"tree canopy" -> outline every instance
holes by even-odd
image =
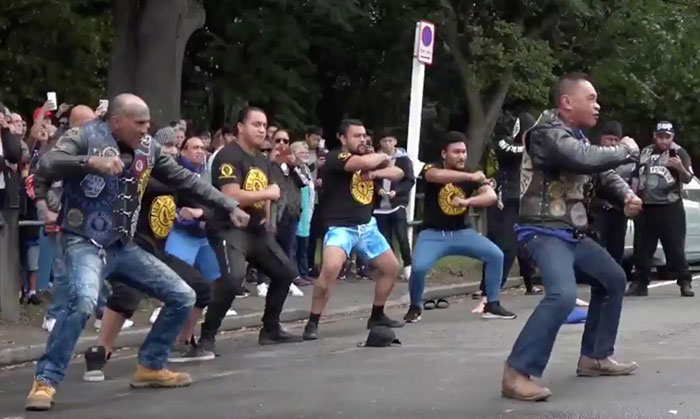
[[[700,7],[693,2],[654,0],[527,0],[516,2],[505,0],[464,1],[454,0],[177,0],[183,13],[156,13],[174,3],[163,0],[124,0],[121,6],[154,7],[151,17],[158,27],[147,22],[142,29],[118,24],[114,0],[7,0],[0,3],[0,92],[4,103],[27,114],[42,102],[46,91],[57,90],[61,101],[94,104],[107,93],[109,68],[116,68],[114,52],[128,30],[137,32],[129,47],[150,52],[138,42],[157,42],[158,28],[175,27],[188,10],[205,13],[204,25],[193,24],[190,31],[170,33],[183,46],[181,94],[177,108],[163,107],[164,118],[177,110],[203,128],[215,128],[232,119],[236,110],[249,103],[265,107],[273,121],[298,132],[309,123],[324,126],[329,141],[340,118],[348,116],[364,119],[369,128],[391,128],[403,136],[407,121],[415,21],[426,18],[437,24],[435,64],[427,69],[421,151],[431,154],[436,136],[449,129],[463,130],[471,136],[470,165],[478,165],[491,139],[504,134],[514,115],[526,109],[536,115],[549,105],[549,89],[557,76],[568,71],[587,71],[593,76],[601,98],[603,120],[621,120],[626,131],[643,143],[650,140],[653,123],[662,118],[676,123],[679,142],[700,159],[696,133],[700,127],[700,110],[694,103],[700,92]],[[154,88],[158,76],[144,77],[136,89]],[[178,85],[169,94],[179,96]]]

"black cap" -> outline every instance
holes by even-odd
[[[661,121],[657,123],[655,133],[665,133],[673,135],[674,133],[673,123],[666,121]]]
[[[622,139],[622,127],[620,123],[616,121],[608,121],[602,128],[600,134],[601,136],[608,135],[615,136]]]
[[[401,342],[397,338],[393,330],[386,326],[376,326],[371,328],[366,341],[359,344],[358,346],[363,347],[381,347],[400,346]]]

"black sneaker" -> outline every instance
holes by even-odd
[[[630,285],[628,289],[625,293],[625,296],[637,296],[639,297],[644,296],[648,296],[648,284],[639,282],[640,281],[635,281]]]
[[[482,316],[483,319],[514,319],[517,317],[515,313],[510,312],[501,306],[499,302],[487,302],[484,309]]]
[[[384,326],[392,328],[402,328],[406,323],[398,321],[392,319],[385,315],[382,315],[382,317],[378,319],[369,318],[367,324],[367,329],[371,329],[376,326]]]
[[[35,305],[39,305],[42,303],[41,299],[38,294],[31,294],[33,295],[29,295],[27,300],[28,304]]]
[[[200,339],[198,343],[198,346],[204,351],[214,353],[215,357],[219,357],[220,353],[216,350],[215,338],[208,338],[200,337]]]
[[[418,306],[412,305],[410,305],[408,311],[404,317],[404,321],[408,323],[416,323],[421,320],[422,309]]]
[[[695,295],[694,291],[692,290],[692,286],[690,281],[681,281],[680,286],[680,290],[681,296],[686,297],[694,297]]]
[[[306,325],[302,336],[305,341],[313,340],[317,340],[318,338],[318,324],[310,322],[309,321]]]
[[[177,363],[181,363],[203,361],[207,361],[214,360],[216,356],[213,351],[208,351],[204,349],[200,346],[195,344],[190,344],[185,347],[185,349],[177,353],[173,352],[168,358],[168,362]]]
[[[104,366],[106,365],[108,357],[103,346],[94,346],[87,349],[85,353],[86,370],[83,376],[83,380],[89,382],[101,382],[105,380],[104,371]]]
[[[294,335],[289,333],[280,327],[273,331],[269,331],[264,327],[260,330],[259,337],[259,345],[270,345],[274,344],[295,343],[300,342],[303,340],[301,336]]]

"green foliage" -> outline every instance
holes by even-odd
[[[45,101],[47,91],[56,91],[60,102],[84,103],[96,106],[105,89],[106,70],[108,66],[111,31],[111,21],[107,12],[111,3],[106,0],[65,0],[61,1],[31,0],[5,0],[0,3],[0,92],[4,104],[28,116]]]

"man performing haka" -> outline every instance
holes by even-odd
[[[70,294],[49,337],[44,355],[38,361],[33,386],[26,400],[27,410],[47,410],[52,407],[56,386],[62,381],[76,343],[88,319],[94,310],[102,282],[110,274],[120,274],[119,280],[136,289],[164,302],[165,306],[139,351],[137,368],[131,381],[132,388],[188,386],[192,381],[189,374],[169,371],[165,367],[170,348],[195,301],[195,294],[189,286],[162,262],[133,243],[132,238],[137,224],[142,196],[151,174],[157,179],[193,194],[203,201],[226,212],[235,225],[246,225],[249,216],[237,208],[238,204],[199,180],[197,176],[176,164],[172,158],[165,156],[147,133],[150,122],[149,108],[143,100],[133,95],[118,95],[111,103],[106,121],[98,120],[67,131],[41,159],[38,172],[44,183],[37,191],[37,199],[45,200],[47,187],[55,180],[63,179],[63,202],[61,212],[61,230]]]
[[[247,228],[231,228],[225,212],[217,210],[207,225],[209,239],[219,261],[221,277],[216,281],[211,302],[201,328],[200,346],[205,350],[215,352],[215,336],[237,293],[242,292],[248,261],[255,268],[267,275],[271,282],[268,290],[259,338],[259,344],[264,345],[302,341],[300,337],[291,335],[281,327],[279,318],[292,282],[298,275],[297,270],[277,242],[270,229],[270,202],[280,198],[280,187],[269,182],[271,169],[269,160],[259,151],[265,140],[267,125],[267,116],[260,108],[250,107],[241,111],[237,125],[238,138],[219,151],[212,165],[212,184],[226,195],[235,199],[251,218]]]
[[[475,258],[483,262],[485,267],[485,284],[487,301],[483,310],[483,318],[514,319],[516,315],[501,307],[499,300],[503,263],[503,252],[492,242],[467,225],[466,214],[469,207],[487,207],[496,204],[498,198],[482,172],[470,173],[465,171],[467,156],[466,136],[459,132],[453,131],[446,134],[443,144],[440,163],[426,165],[423,169],[423,178],[426,183],[424,206],[425,219],[415,247],[411,276],[409,282],[411,304],[404,320],[411,323],[421,320],[423,294],[427,273],[440,258],[450,255],[462,255]],[[477,195],[471,196],[475,190]]]
[[[379,270],[381,275],[376,284],[372,312],[367,324],[368,329],[374,326],[402,327],[404,323],[390,319],[384,312],[384,305],[391,292],[399,270],[399,263],[386,240],[379,230],[376,221],[372,216],[374,205],[374,179],[401,180],[404,171],[391,165],[391,157],[383,153],[368,153],[366,145],[366,130],[361,121],[349,119],[342,122],[339,129],[339,138],[343,148],[329,153],[326,160],[323,182],[324,190],[324,220],[328,229],[324,238],[321,273],[315,284],[310,317],[303,334],[304,340],[314,340],[318,338],[318,325],[321,314],[327,303],[333,286],[343,265],[353,250],[359,252]]]
[[[639,212],[642,204],[624,180],[611,169],[636,159],[640,153],[636,143],[629,136],[622,139],[619,146],[596,146],[589,143],[581,130],[596,126],[600,107],[597,101],[597,92],[584,74],[569,74],[559,79],[554,90],[555,110],[545,111],[536,124],[525,136],[521,178],[521,201],[517,234],[541,272],[545,295],[524,326],[506,362],[502,385],[502,396],[509,398],[530,401],[545,400],[551,396],[550,390],[533,381],[531,377],[541,377],[549,358],[559,329],[575,306],[577,295],[576,277],[592,286],[590,305],[583,335],[577,370],[578,376],[616,376],[633,374],[638,366],[636,362],[622,363],[612,359],[621,312],[626,280],[625,273],[607,251],[586,235],[588,220],[586,209],[586,190],[593,174],[597,187],[624,203],[625,215],[632,216]]]

